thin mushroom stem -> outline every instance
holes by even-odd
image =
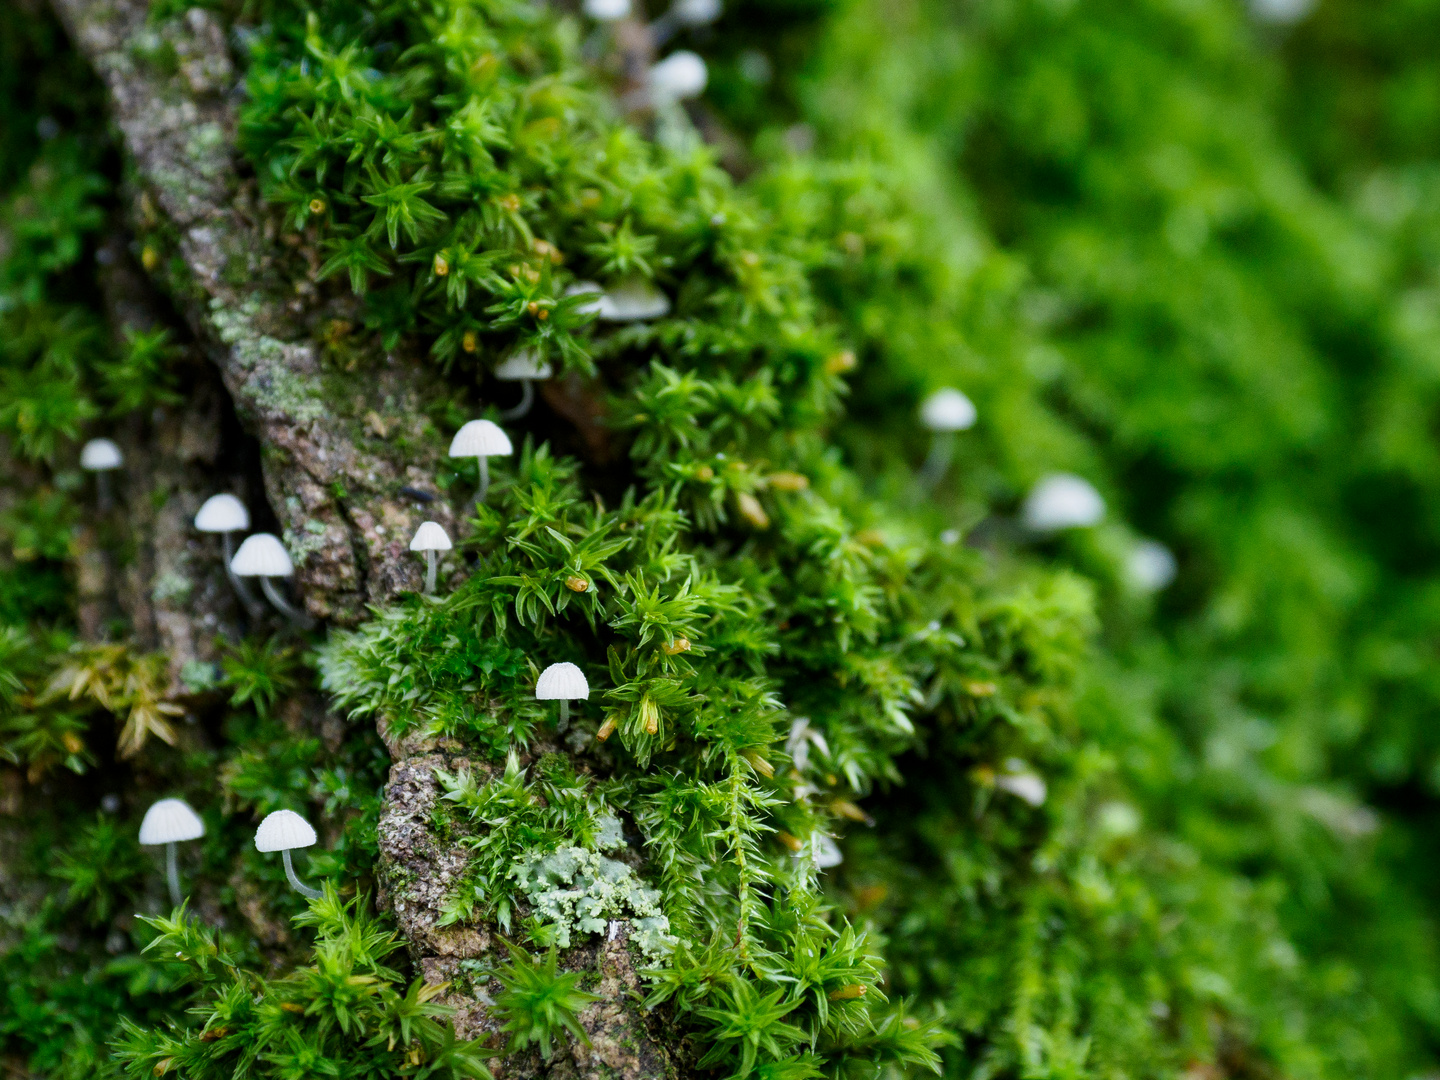
[[[475,504],[477,508],[485,501],[490,484],[490,480],[487,457],[482,455],[477,458],[479,470],[479,484]]]
[[[434,550],[425,551],[427,566],[424,589],[425,594],[431,594],[435,593],[438,558],[438,552]]]
[[[166,844],[167,852],[167,878],[173,907],[179,907],[182,901],[182,897],[177,864],[177,846],[175,842],[170,842]]]
[[[309,899],[318,899],[323,895],[321,891],[307,886],[300,881],[293,867],[291,852],[288,848],[281,852],[287,879],[292,888]]]
[[[225,561],[225,567],[228,579],[247,612],[253,615],[259,606],[257,601],[242,578],[235,574],[230,565],[234,555],[233,533],[225,532],[222,537]]]
[[[569,713],[569,704],[568,700],[562,698],[559,702],[559,720],[557,726],[557,734],[564,733],[568,728],[570,718]]]
[[[260,579],[263,591],[271,604],[294,624],[304,629],[308,629],[314,626],[314,620],[302,611],[293,606],[279,591],[274,584],[273,579],[263,575]]]
[[[98,508],[101,513],[107,513],[113,509],[114,502],[112,489],[109,476],[107,471],[97,471],[96,475],[97,499]]]
[[[926,490],[934,488],[944,476],[952,460],[954,448],[954,436],[948,432],[936,432],[933,437],[931,449],[918,477],[921,487]]]
[[[521,400],[518,405],[500,414],[500,418],[505,421],[518,419],[526,416],[533,406],[534,398],[533,384],[530,379],[521,380],[522,394]]]

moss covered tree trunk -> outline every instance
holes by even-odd
[[[318,253],[265,206],[235,144],[241,81],[225,30],[211,12],[193,7],[181,18],[153,20],[146,0],[54,0],[55,11],[104,82],[131,172],[123,196],[130,232],[115,234],[102,250],[106,307],[115,332],[170,325],[195,359],[184,403],[132,421],[120,437],[128,463],[118,512],[137,551],[121,579],[104,553],[81,557],[81,619],[96,640],[106,614],[124,614],[138,642],[169,659],[171,695],[184,699],[186,664],[213,661],[219,637],[238,638],[249,619],[227,583],[218,544],[198,541],[189,524],[203,499],[217,491],[246,490],[265,506],[295,559],[298,600],[312,617],[340,627],[360,623],[367,609],[419,588],[424,569],[407,545],[422,520],[438,521],[452,536],[465,536],[464,518],[431,480],[447,447],[427,416],[446,389],[419,356],[387,349],[358,329],[364,318],[355,299],[316,288]],[[394,762],[379,833],[382,904],[393,913],[420,973],[432,984],[448,984],[457,1036],[484,1039],[499,1028],[486,1008],[499,984],[467,975],[460,963],[498,952],[492,928],[441,927],[442,907],[461,876],[468,856],[432,832],[440,769],[455,773],[475,767],[453,742],[386,738]],[[493,1067],[497,1076],[653,1078],[683,1075],[684,1041],[663,1012],[644,1013],[628,924],[617,920],[601,942],[567,952],[564,968],[592,972],[597,999],[578,1013],[586,1035],[546,1061],[533,1050]],[[559,409],[581,420],[581,445],[604,451],[584,390],[574,383],[549,392]],[[365,358],[363,378],[323,372],[318,355],[340,336]],[[524,761],[563,748],[540,743]]]

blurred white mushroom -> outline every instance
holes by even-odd
[[[959,390],[947,387],[930,394],[920,405],[920,418],[925,427],[932,432],[932,446],[919,475],[920,485],[927,490],[934,487],[943,477],[952,459],[954,447],[954,433],[972,428],[977,418],[977,411],[972,401]]]
[[[233,495],[222,493],[210,497],[201,507],[194,520],[195,529],[203,533],[221,534],[224,552],[226,573],[234,589],[246,608],[253,611],[256,607],[256,602],[241,578],[235,574],[230,564],[234,556],[233,533],[246,531],[250,526],[250,516],[244,504]]]
[[[492,421],[480,419],[470,421],[461,427],[452,440],[449,450],[450,457],[477,457],[479,467],[479,482],[475,503],[477,507],[485,501],[490,483],[488,464],[488,456],[510,456],[513,452],[511,441],[503,430]]]
[[[167,878],[173,905],[178,908],[182,901],[176,856],[176,843],[204,837],[205,831],[204,823],[187,803],[177,798],[166,798],[156,802],[147,811],[142,821],[139,834],[139,843],[143,846],[165,845],[167,849]]]
[[[1167,547],[1157,541],[1147,539],[1137,543],[1128,554],[1125,568],[1126,576],[1135,588],[1146,593],[1158,592],[1170,585],[1176,576],[1177,568],[1175,557]]]
[[[293,867],[291,850],[308,847],[317,843],[317,836],[312,826],[301,815],[289,810],[278,810],[268,815],[261,823],[257,830],[254,841],[256,849],[263,853],[281,851],[287,880],[295,890],[310,899],[318,899],[323,893],[303,884],[298,878]]]
[[[529,413],[533,405],[534,396],[533,381],[550,379],[554,370],[549,363],[541,360],[537,353],[532,350],[522,350],[513,354],[494,369],[493,375],[499,381],[520,381],[522,388],[522,397],[520,403],[511,409],[501,413],[501,420],[519,419]]]
[[[1037,532],[1053,532],[1066,529],[1094,526],[1105,516],[1105,502],[1090,482],[1071,474],[1058,473],[1046,476],[1037,483],[1026,498],[1022,512],[1023,523],[1030,529]]]
[[[648,27],[652,43],[657,49],[663,45],[681,29],[695,29],[709,25],[719,19],[723,9],[722,0],[674,0],[670,8]]]
[[[657,107],[668,105],[700,95],[708,84],[708,71],[704,61],[698,54],[687,50],[678,50],[650,68],[647,77],[647,85],[651,104]]]
[[[1038,807],[1045,802],[1047,795],[1047,786],[1043,778],[1031,771],[1026,763],[1015,757],[1005,761],[1005,770],[995,777],[995,786],[1021,799],[1032,806]]]
[[[808,849],[815,866],[819,869],[829,869],[841,864],[843,857],[837,843],[829,836],[817,830],[811,837]]]
[[[665,316],[670,311],[670,302],[666,294],[652,284],[640,279],[630,279],[601,294],[594,303],[593,308],[601,320],[619,322],[651,320]],[[588,311],[593,306],[585,305]]]
[[[1274,25],[1291,25],[1304,19],[1314,9],[1316,0],[1250,0],[1251,13],[1257,21]]]
[[[95,473],[96,477],[97,503],[100,512],[108,512],[113,506],[113,496],[108,473],[123,466],[123,456],[118,446],[113,441],[103,438],[89,440],[81,449],[80,463],[82,469]]]
[[[629,16],[631,8],[630,0],[584,0],[583,11],[589,17],[597,21],[606,22],[618,21]]]
[[[259,577],[263,591],[272,605],[296,625],[306,628],[313,626],[314,622],[309,616],[292,605],[275,586],[274,579],[292,577],[294,572],[293,562],[278,537],[268,533],[257,533],[246,538],[230,562],[230,570],[239,577]]]
[[[450,538],[442,526],[432,521],[426,521],[419,526],[409,546],[411,552],[424,552],[427,562],[424,590],[427,595],[435,592],[438,558],[438,552],[451,550],[453,546]]]
[[[568,661],[549,665],[542,673],[536,683],[535,696],[537,700],[558,700],[560,704],[560,713],[557,731],[563,732],[569,725],[569,700],[587,700],[589,696],[588,680],[578,666]]]

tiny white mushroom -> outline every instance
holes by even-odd
[[[601,320],[616,322],[644,321],[664,317],[670,311],[670,302],[666,294],[648,282],[638,279],[632,279],[621,283],[601,295],[595,307]]]
[[[1045,802],[1047,795],[1047,786],[1043,778],[1033,772],[1024,761],[1012,757],[1005,762],[1005,771],[995,778],[995,786],[1021,799],[1032,806],[1038,807]]]
[[[317,836],[313,827],[300,815],[290,810],[278,810],[268,815],[259,825],[254,840],[256,849],[263,853],[281,851],[287,880],[296,891],[311,899],[317,899],[322,895],[321,891],[306,886],[298,878],[293,867],[291,851],[298,848],[310,847],[317,842]]]
[[[491,421],[483,419],[469,421],[461,427],[452,440],[449,450],[450,457],[477,457],[479,467],[479,484],[475,501],[476,507],[485,500],[490,483],[488,465],[488,456],[510,456],[513,452],[511,441],[503,430]]]
[[[939,483],[950,463],[954,448],[954,433],[969,429],[976,422],[977,412],[971,400],[959,390],[947,387],[934,392],[923,401],[920,408],[921,421],[932,434],[932,446],[919,475],[921,486],[928,490]]]
[[[294,572],[293,562],[278,537],[268,533],[257,533],[246,538],[230,562],[231,571],[241,578],[260,577],[262,589],[272,605],[294,623],[303,627],[313,626],[313,620],[286,600],[276,587],[273,579],[291,577]]]
[[[583,7],[584,13],[593,20],[604,22],[612,22],[628,17],[631,9],[630,0],[585,0]]]
[[[652,105],[659,106],[668,105],[697,96],[703,92],[708,82],[708,71],[704,61],[699,55],[688,50],[679,50],[652,66],[647,75],[647,83]]]
[[[82,469],[95,473],[98,507],[103,512],[108,512],[113,507],[113,496],[108,473],[123,466],[123,455],[116,443],[106,438],[96,438],[85,443],[81,450],[80,463]]]
[[[519,381],[522,386],[522,397],[520,403],[511,409],[501,413],[501,420],[519,419],[527,414],[533,406],[534,396],[533,382],[551,378],[554,368],[547,362],[543,361],[534,350],[522,350],[513,354],[495,368],[493,375],[499,381]]]
[[[1026,498],[1022,513],[1024,524],[1035,532],[1052,532],[1073,528],[1081,528],[1096,525],[1105,515],[1105,502],[1090,482],[1072,474],[1056,473],[1042,478]]]
[[[1299,22],[1309,15],[1315,6],[1315,0],[1251,0],[1250,5],[1253,16],[1260,22],[1276,25],[1289,25]]]
[[[442,526],[432,521],[426,521],[419,526],[409,546],[412,552],[424,552],[427,562],[427,566],[424,590],[426,594],[433,594],[436,586],[438,552],[451,550],[453,546],[450,538]]]
[[[165,845],[167,849],[167,878],[173,905],[178,907],[182,900],[176,856],[176,843],[199,838],[206,834],[203,822],[186,801],[176,798],[166,798],[156,802],[147,811],[142,821],[139,834],[139,843],[143,846]]]
[[[560,714],[557,730],[563,732],[569,725],[569,701],[589,699],[588,681],[579,667],[569,661],[549,665],[542,673],[536,683],[535,696],[537,700],[558,700],[560,704]]]
[[[809,852],[817,869],[828,869],[840,865],[843,860],[843,856],[837,843],[829,836],[818,831],[811,835],[809,847]]]
[[[250,610],[255,609],[256,603],[247,586],[230,567],[234,556],[233,533],[246,531],[250,525],[250,516],[246,507],[239,499],[228,493],[213,495],[201,506],[194,519],[196,530],[206,533],[220,534],[222,538],[227,576],[245,607]]]
[[[1141,592],[1154,593],[1165,589],[1175,579],[1177,568],[1175,557],[1165,545],[1153,540],[1141,540],[1129,553],[1126,560],[1126,575],[1132,584]]]
[[[652,43],[656,49],[663,45],[681,29],[694,29],[706,26],[716,21],[724,10],[721,0],[674,0],[670,8],[648,28]]]

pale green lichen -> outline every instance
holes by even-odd
[[[668,933],[670,923],[660,908],[661,892],[645,886],[627,864],[583,848],[566,845],[549,854],[533,854],[521,860],[508,872],[528,901],[535,916],[553,935],[553,942],[561,948],[571,947],[573,935],[605,934],[610,920],[631,919],[633,942],[651,962],[664,961],[679,939]]]
[[[228,307],[218,298],[211,301],[210,319],[218,335],[231,349],[239,367],[256,374],[245,384],[245,393],[254,404],[270,412],[286,416],[296,423],[307,423],[321,419],[325,414],[323,386],[318,379],[301,375],[289,367],[287,357],[288,345],[281,340],[255,330],[254,321],[260,310],[259,301],[249,300],[235,308]]]
[[[305,565],[311,555],[328,547],[327,537],[329,530],[327,524],[314,519],[309,519],[298,529],[285,529],[283,535],[285,545],[295,564],[299,566]]]
[[[159,575],[152,586],[151,597],[156,603],[188,597],[194,586],[190,579],[179,573],[172,571]]]

